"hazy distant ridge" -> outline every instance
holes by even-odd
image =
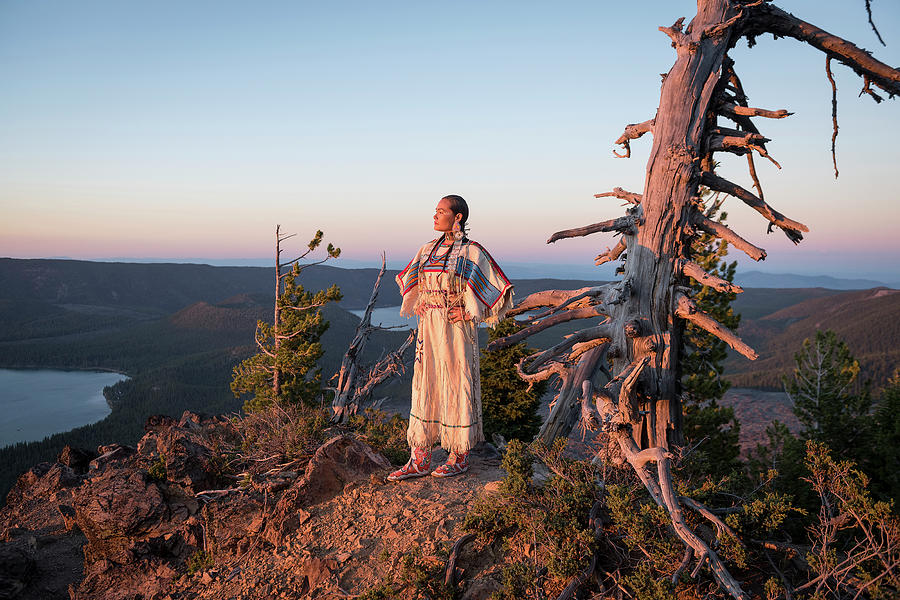
[[[756,271],[736,273],[735,282],[744,287],[755,288],[822,288],[838,290],[857,290],[870,289],[876,287],[893,287],[884,282],[865,279],[852,279],[838,278],[825,275],[813,276],[785,273],[781,274]]]

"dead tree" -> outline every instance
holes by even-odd
[[[698,190],[701,185],[734,196],[761,214],[770,223],[797,244],[808,227],[779,213],[766,201],[754,165],[754,154],[775,162],[753,118],[784,118],[791,113],[750,106],[728,51],[743,37],[751,43],[762,33],[791,37],[824,52],[829,80],[831,61],[843,62],[863,79],[863,91],[879,103],[882,99],[876,88],[891,97],[900,92],[900,72],[876,60],[866,51],[784,11],[765,0],[698,0],[697,14],[685,29],[683,18],[660,30],[670,37],[678,58],[663,80],[657,115],[638,124],[628,125],[617,142],[625,151],[616,156],[629,157],[631,142],[650,132],[654,136],[642,194],[618,189],[597,196],[615,196],[630,204],[622,217],[552,234],[548,242],[601,232],[615,232],[622,236],[616,246],[597,257],[597,264],[624,257],[623,279],[611,284],[577,290],[550,290],[530,295],[516,308],[520,312],[545,307],[521,332],[493,343],[501,348],[558,323],[575,319],[602,319],[519,363],[520,376],[531,381],[557,376],[563,381],[557,406],[567,398],[580,401],[583,424],[602,427],[625,460],[630,463],[656,503],[668,511],[676,533],[698,560],[696,572],[706,563],[718,583],[734,598],[748,598],[707,543],[688,526],[683,513],[686,506],[708,520],[716,517],[696,503],[679,498],[673,490],[670,466],[671,451],[682,444],[682,406],[679,394],[679,350],[684,322],[690,322],[714,335],[751,360],[757,357],[753,349],[697,307],[686,284],[687,277],[722,291],[742,291],[736,286],[705,272],[690,259],[691,242],[701,231],[725,240],[758,262],[767,253],[733,230],[704,216]],[[729,153],[746,157],[755,192],[715,174],[715,153]],[[608,356],[614,377],[600,388]]]
[[[343,358],[340,370],[336,375],[338,382],[336,388],[329,388],[334,391],[332,423],[345,423],[354,415],[358,413],[361,405],[370,397],[373,389],[379,384],[389,377],[402,375],[405,370],[405,353],[415,339],[417,330],[411,330],[407,338],[398,349],[384,357],[367,369],[360,366],[361,355],[371,335],[374,331],[396,329],[397,327],[372,326],[371,317],[386,267],[385,257],[383,254],[381,268],[374,284],[372,293],[356,332]]]

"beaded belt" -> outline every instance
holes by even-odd
[[[425,303],[421,306],[426,309],[443,309],[452,308],[445,305],[439,304],[431,304]]]

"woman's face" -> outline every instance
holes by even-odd
[[[434,230],[446,233],[452,230],[454,222],[461,219],[461,215],[454,214],[450,207],[450,201],[442,198],[436,207],[434,217]]]

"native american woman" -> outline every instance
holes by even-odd
[[[396,279],[402,294],[401,315],[419,317],[412,388],[412,399],[407,438],[412,451],[410,463],[389,477],[396,480],[430,473],[431,446],[438,442],[449,454],[448,463],[433,471],[432,475],[443,476],[456,475],[468,469],[468,451],[483,439],[478,337],[476,328],[478,323],[497,324],[512,305],[512,285],[487,251],[480,245],[461,234],[469,210],[455,210],[460,205],[450,195],[439,202],[435,215],[435,229],[444,234],[423,245]]]

